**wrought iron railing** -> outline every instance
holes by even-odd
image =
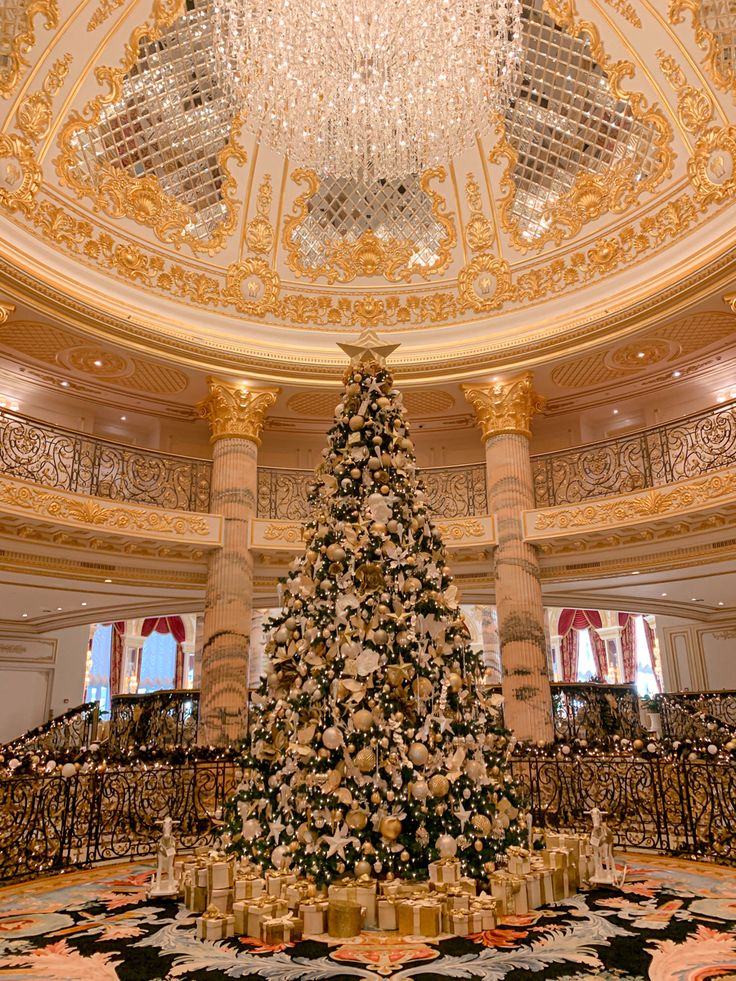
[[[420,473],[429,505],[438,517],[453,518],[488,514],[486,487],[485,464],[473,464],[464,466],[424,469]],[[259,517],[283,520],[306,520],[311,512],[306,498],[313,478],[313,471],[305,470],[259,467],[258,474],[258,501],[257,508]]]
[[[170,509],[206,512],[209,505],[211,462],[133,447],[66,429],[3,410],[0,414],[0,473],[75,493]]]
[[[665,693],[655,696],[656,709],[659,713],[661,722],[661,730],[663,737],[675,740],[698,739],[712,739],[716,741],[736,727],[736,691],[730,690],[672,693]]]
[[[70,709],[46,723],[27,732],[5,745],[3,752],[7,755],[18,753],[30,753],[55,754],[77,750],[87,747],[96,740],[99,717],[99,703],[95,701],[85,703]]]
[[[566,450],[535,456],[532,461],[536,507],[543,507],[579,503],[593,497],[617,495],[692,478],[736,463],[736,401],[652,428],[605,441]]]
[[[106,745],[114,752],[120,752],[130,747],[146,746],[151,747],[188,746],[196,742],[199,701],[199,691],[185,690],[160,690],[141,694],[120,694],[112,696],[110,715]]]

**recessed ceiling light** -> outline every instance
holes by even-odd
[[[632,571],[631,575],[639,575],[641,571],[637,570],[636,571]]]
[[[661,595],[663,597],[667,597],[668,593],[666,592],[662,592]]]
[[[640,359],[644,358],[646,356],[644,351],[640,351],[637,353],[637,357]]]
[[[22,618],[26,618],[28,617],[28,613],[22,613]]]
[[[103,581],[106,583],[110,583],[113,581],[109,578],[107,578]]]
[[[724,602],[723,601],[719,601],[718,604],[718,606],[724,606]]]
[[[124,415],[120,417],[121,422],[122,421],[126,421],[127,420],[127,416]]]
[[[718,402],[716,403],[722,404],[726,402],[726,396],[722,395],[717,397],[716,401]]]
[[[681,377],[681,373],[682,374],[680,370],[676,370],[672,372],[672,376],[673,378],[677,378]]]
[[[619,414],[619,410],[616,408],[614,408],[613,411],[613,415],[615,415]]]
[[[69,381],[65,380],[62,380],[60,383],[61,387],[68,387],[69,385]]]
[[[87,602],[85,601],[84,600],[81,604],[82,607],[86,607],[87,606]]]
[[[97,359],[93,361],[93,365],[96,367],[102,367],[103,362],[101,360]]]
[[[61,607],[57,607],[57,612],[63,611]]]

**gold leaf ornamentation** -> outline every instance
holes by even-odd
[[[699,134],[710,121],[713,114],[713,106],[711,98],[707,93],[688,84],[684,73],[672,55],[667,54],[660,48],[656,53],[658,58],[661,70],[678,97],[678,117],[683,127],[690,133]]]
[[[53,30],[58,26],[59,16],[59,10],[57,0],[29,0],[25,6],[22,17],[23,23],[20,30],[13,39],[8,54],[8,63],[0,74],[0,97],[9,98],[19,82],[22,70],[30,64],[25,55],[32,49],[36,42],[36,37],[33,22],[38,13],[45,16],[44,29]]]
[[[657,153],[657,166],[645,179],[638,179],[639,164],[636,160],[624,161],[599,174],[579,173],[572,188],[556,200],[544,215],[545,229],[532,240],[525,238],[514,210],[517,189],[513,175],[519,155],[504,133],[503,123],[499,122],[501,137],[488,156],[492,163],[507,162],[499,184],[504,194],[499,203],[501,223],[515,248],[522,252],[539,249],[552,240],[556,245],[580,232],[585,224],[608,212],[620,213],[637,204],[642,193],[652,190],[671,173],[674,157],[671,126],[656,104],[650,106],[642,93],[623,90],[622,79],[634,76],[634,65],[626,61],[611,62],[606,55],[598,30],[591,22],[577,20],[572,0],[544,0],[544,9],[564,31],[576,39],[587,38],[591,57],[606,75],[609,93],[616,99],[627,103],[634,118],[657,133],[653,143]]]
[[[292,522],[283,522],[273,523],[268,524],[263,533],[263,539],[270,542],[279,541],[289,545],[298,544],[303,540],[303,524]]]
[[[461,386],[467,400],[475,411],[483,442],[495,436],[506,434],[516,434],[530,437],[533,416],[544,408],[545,400],[533,389],[533,376],[530,371],[507,381],[499,381],[484,385],[465,385]]]
[[[20,211],[27,215],[31,214],[34,202],[42,181],[42,171],[35,158],[31,145],[21,136],[0,134],[0,205],[11,212]]]
[[[87,32],[93,31],[108,19],[116,9],[124,5],[125,0],[102,0],[95,9],[87,25]]]
[[[688,163],[688,175],[696,197],[702,206],[720,202],[733,196],[736,191],[736,126],[730,125],[726,127],[708,129],[697,141],[693,154]]]
[[[692,25],[695,31],[695,39],[698,46],[706,52],[705,61],[706,68],[717,87],[727,91],[729,89],[736,93],[736,67],[725,51],[718,36],[704,25],[701,18],[701,0],[670,0],[668,14],[670,23],[676,25],[683,22],[685,12],[690,12],[692,19]],[[732,17],[734,16],[729,7],[724,5]],[[724,9],[724,17],[728,15]]]
[[[263,179],[258,191],[256,209],[256,216],[249,222],[246,232],[246,244],[249,250],[258,253],[269,253],[273,246],[275,232],[269,216],[272,200],[271,174],[266,174]]]
[[[483,211],[479,185],[473,173],[468,173],[466,177],[465,191],[470,211],[470,217],[466,225],[465,232],[469,247],[476,252],[483,252],[488,250],[492,247],[494,239],[494,230],[492,222],[486,217]]]
[[[310,214],[310,201],[320,188],[320,179],[314,171],[302,168],[293,171],[292,180],[298,184],[306,184],[306,189],[295,200],[291,215],[285,219],[282,238],[287,255],[287,264],[296,275],[314,280],[325,278],[328,284],[346,284],[359,277],[383,276],[389,282],[408,282],[416,275],[426,278],[444,271],[450,263],[452,250],[456,244],[454,216],[446,211],[444,198],[429,186],[433,180],[444,181],[447,173],[441,166],[422,173],[419,183],[421,191],[431,199],[432,216],[445,229],[439,254],[431,264],[412,263],[411,259],[418,251],[417,243],[409,239],[380,238],[370,227],[355,240],[335,238],[325,244],[326,261],[316,267],[303,265],[299,236],[295,233]]]
[[[488,254],[484,254],[476,257],[461,269],[458,275],[458,293],[460,301],[460,310],[472,309],[476,312],[487,312],[501,308],[515,294],[508,262]]]
[[[210,425],[211,443],[223,438],[234,437],[250,440],[258,446],[267,411],[276,401],[281,389],[272,388],[246,389],[242,386],[233,384],[211,377],[208,380],[209,395],[197,406],[201,416],[206,417]]]
[[[16,120],[18,127],[26,138],[31,142],[36,143],[48,133],[53,118],[52,103],[53,98],[61,89],[68,74],[72,59],[72,55],[68,53],[55,61],[49,70],[43,82],[40,90],[26,96],[22,101],[16,113]]]
[[[481,522],[473,518],[467,518],[450,521],[443,521],[436,519],[435,524],[444,541],[449,542],[458,542],[467,538],[482,538],[485,534],[485,530]]]
[[[227,268],[226,283],[222,296],[223,300],[233,306],[240,312],[253,316],[260,317],[275,311],[280,291],[280,279],[277,272],[260,258],[252,257],[232,264]]]
[[[71,112],[59,135],[60,154],[54,162],[60,179],[80,197],[90,197],[96,210],[102,210],[114,217],[126,217],[151,228],[162,241],[175,245],[186,244],[194,251],[205,251],[211,255],[223,248],[237,221],[236,181],[229,169],[230,160],[244,165],[247,155],[235,142],[240,129],[240,121],[236,118],[233,123],[229,140],[218,154],[218,162],[224,179],[220,187],[221,200],[224,206],[224,217],[210,232],[208,238],[200,238],[194,231],[195,212],[191,207],[177,200],[162,189],[155,175],[134,176],[123,167],[115,166],[108,161],[100,161],[93,175],[80,175],[76,147],[80,133],[92,130],[100,121],[105,107],[121,100],[126,76],[137,63],[142,45],[160,40],[162,35],[186,10],[184,0],[154,0],[152,20],[134,31],[127,46],[119,68],[101,67],[96,70],[96,78],[109,89],[95,96],[80,112]]]
[[[604,2],[618,13],[633,26],[638,29],[642,29],[642,23],[632,3],[627,0],[604,0]]]

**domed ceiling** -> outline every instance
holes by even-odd
[[[381,329],[402,343],[393,361],[404,378],[452,377],[534,362],[636,331],[711,294],[721,297],[733,280],[736,178],[736,8],[731,0],[581,0],[524,0],[522,81],[494,136],[433,170],[371,185],[332,178],[296,166],[245,134],[237,113],[216,83],[210,0],[86,0],[5,0],[0,15],[0,92],[6,98],[0,154],[0,286],[81,330],[180,361],[241,372],[245,378],[332,378],[343,360],[334,342],[367,325]]]

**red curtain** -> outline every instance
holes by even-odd
[[[180,616],[170,616],[166,617],[154,617],[145,619],[141,631],[142,637],[148,637],[153,631],[163,634],[170,633],[176,642],[174,688],[179,689],[184,686],[185,659],[183,644],[186,634],[184,624]]]
[[[602,619],[599,611],[595,610],[563,609],[558,620],[558,632],[561,637],[561,654],[563,681],[573,682],[577,680],[579,645],[578,631],[588,629],[598,677],[603,681],[606,677],[608,668],[605,642],[598,632],[602,627]]]
[[[607,653],[605,640],[601,637],[597,630],[589,628],[589,636],[590,636],[597,677],[602,681],[606,680],[608,669]]]
[[[572,682],[576,680],[577,676],[579,652],[579,640],[578,631],[574,629],[570,629],[561,639],[560,650],[561,658],[562,680],[566,682]]]
[[[624,613],[618,612],[618,624],[622,628],[621,637],[624,683],[633,683],[636,678],[635,624],[634,616],[628,613]]]
[[[117,694],[121,693],[122,677],[123,647],[123,639],[125,632],[125,621],[119,621],[112,624],[110,663],[110,689],[111,695]]]

